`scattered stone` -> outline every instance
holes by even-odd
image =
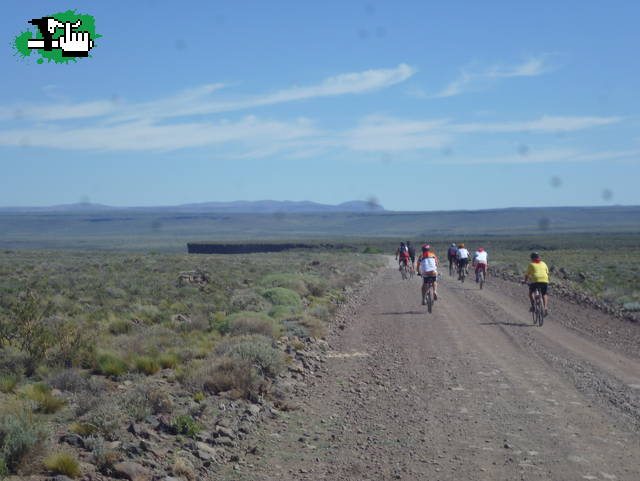
[[[60,435],[59,441],[62,442],[66,443],[72,446],[80,448],[84,448],[85,446],[84,439],[83,441],[82,437],[76,434],[66,434],[61,436]]]
[[[130,481],[151,481],[152,477],[152,473],[148,469],[137,463],[133,462],[122,462],[114,465],[113,468],[115,474]]]

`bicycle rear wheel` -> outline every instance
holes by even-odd
[[[432,313],[432,309],[433,303],[431,291],[432,287],[430,285],[429,287],[426,296],[426,300],[428,313]]]
[[[542,326],[544,321],[544,309],[543,302],[541,297],[539,297],[537,303],[538,304],[536,309],[538,317],[538,326]]]
[[[534,321],[538,326],[542,326],[544,317],[544,312],[542,299],[540,293],[536,291],[535,295],[534,308]]]
[[[485,275],[483,270],[481,269],[479,273],[479,288],[482,289],[485,281]]]

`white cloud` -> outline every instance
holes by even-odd
[[[539,119],[530,121],[519,122],[487,123],[468,123],[458,124],[451,127],[453,131],[464,133],[479,133],[484,132],[497,133],[520,132],[564,132],[581,130],[620,122],[623,117],[588,117],[566,116],[544,116]]]
[[[62,120],[99,117],[112,113],[116,110],[116,106],[114,102],[106,101],[94,101],[74,104],[68,103],[63,103],[44,105],[27,105],[20,107],[9,108],[7,107],[0,107],[0,120],[12,120],[16,121],[25,120],[41,121]]]
[[[461,134],[534,132],[535,133],[548,133],[576,131],[618,122],[623,119],[619,117],[598,117],[546,116],[534,120],[496,123],[453,123],[446,119],[418,120],[411,120],[380,116],[368,116],[358,126],[348,131],[345,136],[345,143],[348,148],[358,151],[399,151],[431,149],[439,149],[449,144]]]
[[[73,150],[124,151],[167,151],[188,148],[215,146],[230,143],[240,143],[246,148],[256,146],[269,146],[280,142],[315,136],[319,133],[305,118],[294,122],[284,122],[261,120],[253,116],[248,116],[237,122],[222,121],[215,123],[202,122],[167,125],[158,125],[144,121],[115,125],[80,128],[42,127],[6,131],[0,132],[0,146],[24,146],[55,148]]]
[[[346,146],[352,150],[363,151],[393,151],[440,148],[451,141],[451,136],[442,130],[447,126],[447,120],[435,120],[423,121],[407,120],[376,116],[367,118],[358,126],[346,133]]]
[[[403,82],[414,74],[416,70],[411,66],[404,64],[399,64],[396,68],[371,70],[361,72],[342,74],[328,78],[316,85],[304,87],[293,87],[277,91],[273,93],[234,101],[212,101],[207,98],[208,91],[197,92],[189,98],[181,98],[151,102],[142,106],[131,106],[124,112],[116,117],[117,120],[129,120],[143,118],[168,118],[198,114],[210,114],[243,110],[307,99],[350,94],[359,94],[389,87],[399,83]]]
[[[475,71],[463,70],[459,77],[446,86],[443,90],[431,96],[431,98],[444,98],[458,95],[467,92],[481,90],[492,84],[499,79],[517,77],[529,77],[541,75],[552,70],[548,64],[545,56],[530,58],[520,64],[509,66],[500,65],[492,66],[483,70]]]
[[[235,100],[212,100],[210,96],[226,86],[220,83],[205,85],[181,92],[177,95],[148,102],[128,104],[105,100],[74,104],[61,102],[47,105],[27,105],[11,107],[0,107],[0,120],[21,120],[42,121],[80,119],[110,115],[108,122],[123,122],[137,120],[158,120],[193,115],[211,114],[235,111],[307,99],[353,94],[360,94],[386,88],[405,81],[415,73],[415,68],[405,64],[401,64],[394,68],[388,69],[373,69],[360,72],[341,74],[327,78],[318,84],[304,87],[293,87],[266,94]]]
[[[469,165],[482,164],[516,164],[539,163],[557,163],[561,162],[576,163],[599,161],[607,160],[608,161],[640,159],[640,151],[621,151],[587,152],[582,150],[569,148],[567,149],[551,149],[531,152],[526,155],[520,155],[516,154],[500,156],[484,157],[475,157],[471,158],[463,157],[458,158],[454,157],[435,161],[435,163],[446,164],[465,164]]]

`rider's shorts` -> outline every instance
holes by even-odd
[[[422,275],[424,284],[426,284],[436,282],[437,278],[437,274],[435,274],[427,273],[427,274]]]
[[[469,262],[469,258],[463,258],[465,259],[459,259],[458,262],[460,265],[467,265]]]
[[[547,291],[548,283],[540,282],[536,283],[531,283],[529,287],[529,292],[531,293],[538,289],[542,295],[546,295]]]
[[[476,266],[475,270],[478,271],[479,269],[483,269],[486,273],[487,269],[487,264],[483,263],[477,263]]]

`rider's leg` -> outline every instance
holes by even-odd
[[[529,295],[531,306],[533,309],[534,307],[535,301],[534,292],[530,290]]]
[[[437,281],[434,280],[432,284],[433,284],[434,301],[438,299],[437,288]]]
[[[422,295],[421,302],[424,306],[425,302],[425,298],[427,291],[427,284],[423,282],[422,289],[421,288]]]

